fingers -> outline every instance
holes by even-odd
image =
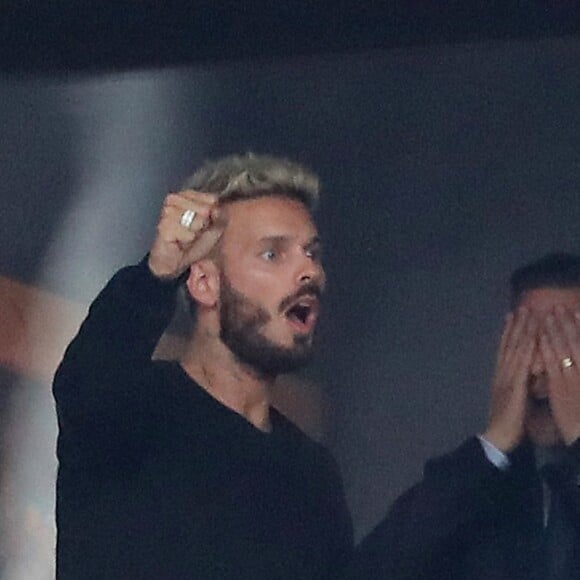
[[[509,368],[517,368],[523,360],[530,358],[533,352],[536,340],[538,325],[536,317],[527,309],[521,308],[514,314],[508,315],[503,335],[500,344],[498,366]]]
[[[206,256],[222,234],[224,226],[222,222],[217,196],[212,194],[196,192],[189,190],[167,195],[164,201],[157,227],[157,235],[150,250],[148,264],[153,274],[161,278],[174,278],[180,275],[194,262]]]
[[[557,306],[552,313],[547,316],[544,331],[540,340],[540,347],[548,375],[550,392],[557,396],[564,396],[569,389],[580,389],[580,374],[577,366],[580,360],[580,322],[577,314],[570,311],[561,306]],[[575,364],[569,367],[563,366],[563,361],[570,358]]]
[[[208,204],[213,204],[217,203],[218,198],[216,194],[200,192],[193,190],[183,190],[174,195],[178,195],[193,202],[204,202]]]
[[[492,388],[492,395],[490,419],[486,433],[486,438],[500,449],[508,451],[514,448],[524,435],[524,420],[527,397],[527,384],[537,340],[538,323],[535,317],[526,309],[520,309],[517,313],[507,317],[504,331],[500,344],[497,368]]]
[[[216,207],[218,202],[218,197],[214,194],[210,194],[188,190],[168,194],[164,202],[164,206],[173,206],[183,210],[190,209],[204,213]]]
[[[514,313],[510,312],[506,317],[498,351],[498,359],[500,360],[504,358],[509,337],[510,337],[514,322]]]
[[[517,315],[505,349],[504,360],[506,379],[505,383],[521,394],[522,398],[525,397],[526,387],[533,356],[537,343],[538,322],[535,316],[527,310],[520,310]]]
[[[578,365],[580,358],[580,322],[577,314],[558,305],[546,319],[545,330],[540,339],[540,346],[548,378],[548,391],[552,412],[562,438],[567,445],[580,438],[580,371]],[[565,361],[572,362],[572,364],[564,364]]]
[[[540,351],[543,358],[546,372],[548,375],[548,388],[551,394],[556,394],[556,390],[560,390],[556,386],[562,379],[560,366],[558,356],[552,344],[548,334],[544,332],[540,339]]]
[[[165,199],[158,224],[157,231],[160,238],[167,242],[176,242],[186,245],[191,244],[199,234],[212,226],[219,219],[219,209],[217,205],[217,196],[213,195],[189,191],[175,193],[171,193]]]
[[[548,317],[548,332],[552,331],[554,344],[558,352],[563,357],[570,357],[577,359],[580,354],[580,323],[579,319],[580,315],[578,312],[573,312],[560,305],[555,308],[553,317]]]
[[[185,257],[185,260],[188,265],[191,265],[202,258],[207,256],[216,245],[222,236],[224,230],[223,226],[214,226],[207,229],[200,233],[194,244],[189,248]]]
[[[534,352],[537,344],[538,322],[535,316],[526,309],[521,309],[507,320],[505,330],[500,345],[500,353],[493,388],[493,398],[497,399],[498,404],[519,404],[523,405],[526,397],[526,389]]]
[[[218,218],[219,211],[217,207],[217,197],[214,195],[187,191],[183,192],[169,194],[166,198],[163,206],[161,218],[171,230],[180,226],[193,231],[202,231]],[[182,218],[184,213],[188,211],[194,212],[194,217],[189,225],[183,223]]]
[[[498,354],[498,361],[492,394],[492,413],[488,431],[499,443],[499,448],[512,449],[521,436],[522,412],[526,405],[528,380],[534,366],[535,357],[542,357],[541,369],[547,374],[547,385],[552,413],[563,440],[568,443],[580,438],[580,315],[559,304],[551,311],[530,312],[520,308],[512,317],[507,319]]]

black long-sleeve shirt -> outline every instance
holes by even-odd
[[[209,395],[174,362],[151,361],[151,355],[175,307],[176,284],[157,280],[143,263],[119,271],[94,302],[78,334],[69,347],[55,376],[54,387],[59,424],[57,502],[57,576],[59,580],[186,580],[201,579],[301,580],[334,578],[352,548],[352,527],[334,460],[325,449],[308,438],[282,415],[272,408],[272,433],[266,434]]]

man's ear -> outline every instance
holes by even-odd
[[[201,306],[212,308],[216,306],[219,295],[219,271],[216,265],[212,260],[207,259],[203,259],[191,265],[189,275],[186,284],[189,293],[193,300]]]

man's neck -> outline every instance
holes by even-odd
[[[241,415],[257,428],[265,432],[271,431],[272,427],[270,419],[270,396],[275,377],[261,375],[251,368],[240,363],[221,341],[203,339],[198,336],[191,341],[189,348],[180,362],[186,373],[219,402]]]

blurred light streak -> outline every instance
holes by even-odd
[[[159,150],[159,138],[167,131],[163,143],[171,143],[170,133],[175,125],[171,103],[178,90],[171,74],[163,76],[152,72],[63,81],[61,87],[51,87],[53,99],[55,93],[69,113],[79,138],[72,146],[76,158],[62,158],[63,165],[72,164],[77,180],[68,210],[48,252],[39,285],[56,289],[63,294],[95,294],[120,262],[134,261],[137,242],[154,220],[149,207],[158,211],[163,192],[153,204],[147,204],[148,192],[167,187],[159,183],[160,169],[174,155],[170,147]],[[8,442],[2,503],[4,520],[9,522],[3,548],[6,564],[2,576],[6,580],[42,580],[54,577],[55,524],[54,519],[56,418],[49,386],[50,379],[64,348],[79,323],[79,309],[35,289],[20,293],[21,288],[3,281],[2,298],[8,301],[8,313],[2,315],[2,360],[8,359],[8,366],[37,378],[32,380],[25,376],[15,390],[7,436]]]
[[[65,348],[86,313],[86,305],[66,298],[72,296],[90,300],[119,266],[140,260],[154,234],[153,227],[168,185],[162,178],[184,149],[199,158],[204,138],[202,122],[210,126],[211,120],[177,105],[184,83],[193,84],[203,103],[204,79],[185,71],[154,71],[65,81],[59,86],[41,86],[35,90],[48,90],[67,112],[78,140],[69,147],[75,154],[62,159],[63,165],[72,164],[76,181],[73,192],[65,192],[71,201],[44,259],[44,266],[38,285],[55,291],[49,292],[0,277],[0,363],[22,377],[15,390],[7,434],[7,455],[1,492],[3,526],[7,532],[2,547],[6,568],[0,571],[4,580],[44,580],[54,577],[55,527],[54,523],[56,420],[50,388],[51,379]],[[292,376],[281,377],[274,394],[274,404],[317,440],[325,436],[328,406],[320,386]],[[183,345],[183,337],[165,334],[155,354],[160,358],[177,358]]]

